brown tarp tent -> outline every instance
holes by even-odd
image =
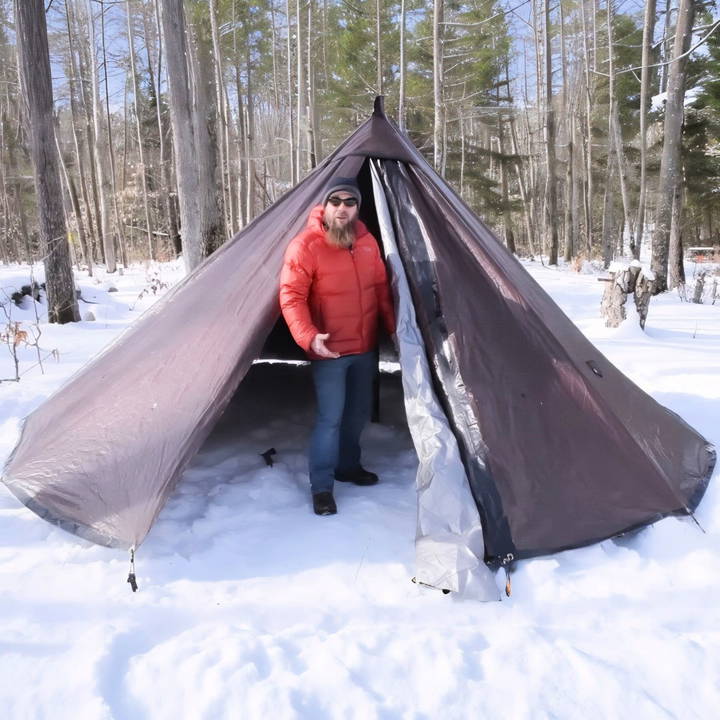
[[[284,252],[332,175],[357,176],[363,188],[365,218],[382,243],[393,277],[397,303],[405,302],[407,328],[419,339],[420,354],[412,355],[411,342],[401,339],[400,356],[410,428],[425,471],[417,486],[431,498],[419,516],[418,542],[431,535],[450,548],[447,574],[439,570],[425,579],[457,589],[451,578],[473,553],[490,566],[591,543],[675,514],[691,514],[705,491],[716,457],[711,445],[676,415],[657,403],[612,366],[572,323],[489,230],[433,170],[404,134],[385,115],[379,101],[372,116],[311,174],[177,285],[118,339],[26,419],[19,442],[6,465],[2,480],[35,513],[71,532],[109,547],[139,547],[189,462],[211,430],[278,321],[277,284]],[[442,484],[453,472],[450,445],[460,461],[462,487]],[[448,431],[444,442],[423,424],[429,413]],[[210,294],[221,311],[213,315],[196,312]],[[458,521],[466,510],[478,520]],[[419,402],[432,395],[433,408]],[[464,533],[461,550],[452,544]]]

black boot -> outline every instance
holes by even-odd
[[[313,494],[313,506],[315,514],[323,516],[326,515],[333,515],[337,513],[337,507],[332,492],[322,492]]]
[[[362,486],[375,485],[379,479],[376,474],[359,467],[358,469],[347,472],[335,471],[335,479],[340,482],[350,482]]]

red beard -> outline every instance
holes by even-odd
[[[354,223],[352,222],[341,224],[333,221],[332,225],[327,228],[327,237],[329,242],[337,247],[347,249],[352,246],[356,238]]]

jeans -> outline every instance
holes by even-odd
[[[370,418],[373,394],[373,382],[377,366],[377,351],[370,352],[331,359],[316,360],[311,362],[317,401],[316,423],[311,436],[309,452],[309,473],[312,494],[333,490],[335,471],[347,472],[360,468],[360,435]]]

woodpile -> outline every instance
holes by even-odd
[[[640,327],[644,329],[650,302],[654,287],[654,276],[650,273],[645,273],[639,264],[634,263],[627,267],[609,271],[611,276],[600,280],[607,283],[601,302],[601,314],[605,319],[606,327],[617,327],[627,318],[626,304],[628,296],[632,294],[639,319]]]

